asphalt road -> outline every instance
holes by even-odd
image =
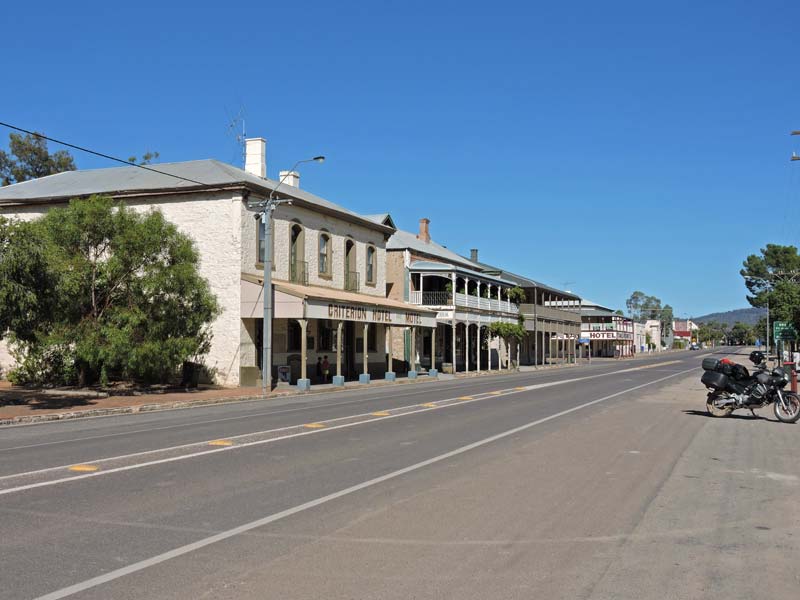
[[[798,577],[779,568],[797,549],[799,508],[790,500],[798,481],[789,450],[796,446],[796,428],[760,420],[712,420],[702,416],[704,393],[698,382],[700,354],[684,353],[627,362],[600,363],[578,368],[319,395],[309,397],[0,429],[0,516],[2,520],[0,598],[611,598],[718,597],[796,597]],[[749,558],[776,571],[759,586],[754,579],[725,573],[747,568]],[[719,556],[708,556],[708,544],[717,544]],[[719,442],[737,444],[727,453]]]

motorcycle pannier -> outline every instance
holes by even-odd
[[[725,389],[729,380],[725,374],[714,371],[706,370],[701,377],[701,381],[704,385],[713,389]]]
[[[707,371],[716,371],[719,366],[720,362],[718,359],[711,357],[707,357],[702,360],[702,368]]]

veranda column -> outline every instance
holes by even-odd
[[[438,324],[436,324],[431,332],[431,367],[429,371],[429,376],[437,376],[438,372],[436,369],[436,365],[435,361],[436,355],[436,335]]]
[[[338,386],[344,386],[344,378],[342,375],[342,338],[343,322],[339,321],[337,324],[336,363],[336,376],[333,377],[333,385]]]
[[[409,368],[408,375],[407,375],[409,379],[414,379],[417,377],[416,364],[416,328],[412,326],[410,329],[410,347]]]
[[[481,352],[482,348],[481,339],[481,330],[482,326],[478,321],[477,328],[477,349],[476,353],[477,359],[476,368],[476,372],[480,374],[481,366]]]
[[[452,371],[454,375],[456,371],[456,364],[457,360],[456,353],[456,323],[454,319],[451,324],[452,332],[451,343],[452,349],[452,353],[451,357],[452,363]]]
[[[391,381],[395,381],[396,377],[395,373],[393,371],[393,327],[389,325],[385,325],[385,330],[388,341],[388,346],[389,350],[388,355],[388,366],[387,371],[385,375],[385,380]]]
[[[305,319],[299,319],[298,322],[301,328],[301,376],[297,383],[298,390],[306,390],[310,389],[310,381],[307,377],[307,338],[306,334],[308,321]]]
[[[465,325],[465,373],[469,373],[469,365],[470,343],[470,324],[468,320]]]
[[[362,345],[363,371],[359,376],[359,383],[366,384],[370,383],[370,377],[368,367],[368,335],[369,323],[363,323],[363,341]]]

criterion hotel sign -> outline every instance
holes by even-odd
[[[339,303],[316,299],[307,299],[306,304],[306,318],[352,321],[366,323],[378,323],[397,326],[413,326],[436,327],[436,319],[433,313],[429,314],[416,311],[348,303]]]

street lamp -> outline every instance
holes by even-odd
[[[278,189],[288,176],[293,173],[300,164],[312,162],[322,163],[325,159],[324,155],[298,161],[284,175],[271,191],[267,200],[248,203],[248,208],[259,210],[263,232],[264,245],[263,276],[263,288],[262,292],[263,304],[262,359],[262,392],[265,397],[272,388],[272,362],[271,351],[273,310],[272,295],[272,239],[271,226],[272,214],[279,204],[292,204],[292,199],[279,199],[275,197]]]

